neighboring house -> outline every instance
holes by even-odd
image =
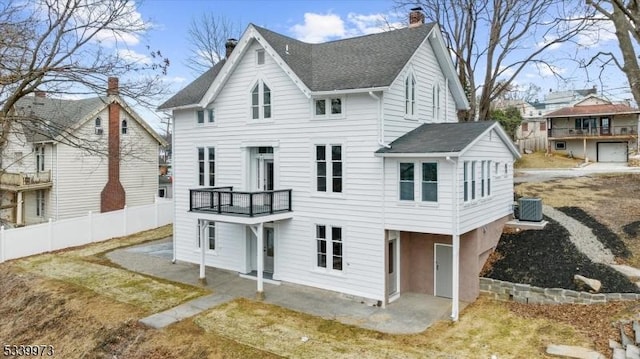
[[[2,157],[3,172],[0,176],[0,188],[2,199],[1,219],[5,225],[19,226],[86,215],[89,211],[105,212],[131,206],[153,203],[158,193],[158,149],[163,140],[119,97],[118,78],[110,78],[106,96],[77,100],[66,100],[49,98],[42,92],[20,99],[14,109],[17,115],[29,117],[28,121],[15,123]]]
[[[161,198],[172,198],[173,196],[172,185],[172,177],[168,175],[159,175],[158,178],[158,197]]]
[[[229,42],[227,57],[159,107],[174,111],[174,138],[173,159],[176,214],[174,225],[174,247],[176,259],[200,264],[200,276],[204,279],[204,265],[231,270],[256,278],[259,296],[263,293],[263,278],[326,289],[387,304],[408,291],[452,298],[452,318],[457,320],[459,300],[473,301],[479,293],[479,271],[501,235],[503,225],[512,214],[514,158],[518,157],[517,150],[496,122],[457,123],[457,111],[469,108],[438,25],[423,23],[423,13],[414,10],[409,28],[319,44],[308,44],[250,24],[238,42]]]
[[[557,152],[571,155],[578,158],[583,158],[586,162],[590,161],[601,162],[627,162],[630,152],[638,152],[638,125],[640,110],[624,104],[615,104],[605,99],[591,95],[577,102],[571,106],[565,107],[547,114],[549,147],[550,152]]]
[[[520,112],[523,119],[516,132],[516,143],[522,153],[525,150],[545,150],[547,146],[547,123],[545,115],[551,112],[570,105],[586,97],[597,93],[597,89],[595,87],[586,89],[559,91],[549,91],[544,97],[543,101],[528,102],[521,100],[498,100],[493,103],[494,109],[505,109],[511,107],[517,108]]]

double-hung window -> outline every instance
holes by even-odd
[[[422,201],[431,202],[437,202],[438,198],[438,168],[437,163],[422,163]]]
[[[198,184],[201,186],[215,186],[215,147],[199,147],[198,150]]]
[[[319,268],[323,268],[341,272],[343,268],[343,252],[342,229],[341,227],[322,225],[316,225],[316,253],[317,257],[316,266]]]
[[[36,192],[36,216],[39,217],[44,217],[45,215],[45,190],[39,190],[37,191]]]
[[[471,164],[471,200],[475,200],[476,196],[476,162],[478,161],[472,161]]]
[[[251,113],[252,119],[267,119],[271,118],[271,91],[269,87],[262,81],[258,81],[252,89],[251,92]]]
[[[329,192],[342,193],[343,171],[342,145],[315,145],[316,167],[316,192]]]
[[[40,172],[45,170],[45,148],[42,144],[41,146],[36,146],[35,150],[36,154],[36,172]]]
[[[487,196],[490,196],[491,194],[491,165],[492,161],[488,160],[490,161],[486,161],[486,165],[487,181]]]
[[[463,178],[464,176],[464,202],[465,202],[469,201],[470,195],[470,189],[469,182],[470,176],[469,169],[470,165],[469,161],[464,161],[464,165],[463,169],[464,173]]]
[[[197,124],[200,125],[204,124],[205,118],[205,114],[204,110],[199,110],[196,112],[197,116]]]
[[[409,74],[405,80],[405,114],[410,117],[414,116],[416,113],[416,82],[414,74]]]
[[[208,123],[214,123],[215,121],[215,110],[211,108],[207,110],[208,116],[207,115]]]
[[[316,99],[314,102],[314,112],[316,117],[329,116],[335,116],[343,114],[343,102],[342,98],[327,98],[325,99]]]
[[[199,220],[198,227],[198,236],[197,247],[200,249],[202,241],[201,234],[202,236],[201,225],[205,226],[204,227],[204,238],[206,247],[205,248],[212,251],[216,249],[216,239],[215,222],[209,221],[203,221],[202,224]]]
[[[400,200],[414,200],[414,167],[414,163],[400,163]]]
[[[440,105],[441,99],[440,100],[441,95],[441,91],[440,86],[439,84],[433,86],[432,91],[432,109],[433,115],[432,113],[433,119],[435,119],[436,120],[440,118],[441,104]]]
[[[486,161],[481,161],[481,197],[485,197],[486,193],[485,194],[486,176]]]

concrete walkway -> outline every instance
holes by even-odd
[[[451,308],[451,299],[412,293],[403,293],[400,298],[384,308],[379,307],[374,303],[359,300],[339,293],[286,283],[278,284],[265,283],[264,291],[265,297],[264,302],[320,317],[379,331],[388,333],[401,334],[418,333],[425,330],[436,321],[448,318]],[[213,294],[201,297],[163,312],[155,314],[141,320],[145,324],[155,328],[161,328],[233,299],[242,297],[254,300],[256,296],[256,280],[242,278],[235,272],[206,267],[206,286]],[[198,265],[183,262],[171,263],[172,251],[171,238],[117,250],[107,254],[108,258],[115,263],[130,270],[173,281],[198,286],[202,285],[198,278]],[[461,310],[466,305],[461,302]]]

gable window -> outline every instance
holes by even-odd
[[[94,131],[96,135],[102,135],[103,131],[101,124],[101,117],[100,119],[99,117],[94,120]]]
[[[215,121],[215,110],[213,109],[208,109],[208,123],[214,123]]]
[[[40,190],[36,191],[36,216],[39,217],[44,217],[45,215],[45,191],[43,190]]]
[[[414,163],[400,163],[400,200],[414,200]]]
[[[45,170],[45,149],[43,145],[39,146],[36,146],[35,150],[36,154],[36,172],[40,172]]]
[[[215,239],[216,240],[215,222],[209,221],[204,221],[204,236],[206,249],[213,251],[216,247]],[[201,249],[201,243],[202,241],[201,236],[200,223],[198,223],[198,236],[197,247]],[[201,221],[203,220],[199,220],[199,222]]]
[[[256,61],[258,65],[263,65],[265,62],[265,51],[262,49],[256,51]]]
[[[405,114],[408,116],[414,116],[416,113],[416,81],[414,75],[410,74],[405,80]]]
[[[271,118],[271,93],[270,89],[263,81],[259,81],[253,88],[251,92],[251,107],[252,119],[266,119]]]
[[[198,110],[197,113],[197,124],[204,124],[204,120],[205,116],[204,114],[204,110]]]
[[[422,201],[437,202],[438,198],[438,172],[437,163],[422,163]]]
[[[215,186],[215,147],[201,147],[197,149],[198,153],[198,184],[201,186]]]
[[[343,113],[342,104],[342,98],[330,98],[326,99],[316,99],[314,108],[315,116],[339,115]]]
[[[439,119],[441,110],[440,107],[440,103],[441,91],[439,83],[438,85],[433,85],[432,96],[432,115],[434,120],[435,120]]]
[[[342,145],[316,145],[316,190],[319,192],[327,192],[342,193],[342,179],[343,175],[342,170],[343,166],[342,155]]]
[[[320,268],[324,268],[342,272],[343,265],[342,236],[342,228],[324,225],[316,225],[316,255],[317,257],[316,266]]]
[[[128,130],[128,124],[126,119],[123,119],[121,122],[121,133],[123,134],[127,134]]]

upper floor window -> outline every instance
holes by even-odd
[[[432,101],[432,115],[434,120],[436,120],[440,118],[441,107],[440,101],[441,103],[441,89],[439,84],[437,84],[433,86]]]
[[[45,190],[39,190],[37,191],[36,192],[36,216],[40,217],[44,217],[45,215]]]
[[[264,119],[271,118],[271,92],[269,87],[263,82],[259,81],[253,88],[251,92],[251,107],[252,119]]]
[[[45,170],[45,148],[42,144],[41,146],[36,146],[35,150],[36,154],[36,172],[40,172]]]
[[[258,65],[263,65],[265,62],[265,51],[262,49],[256,51],[256,61]]]
[[[94,130],[96,135],[102,135],[103,131],[101,124],[101,117],[100,119],[99,117],[94,120]]]
[[[422,201],[437,202],[438,198],[438,168],[437,163],[422,163]]]
[[[405,114],[409,116],[414,116],[416,113],[416,82],[415,77],[412,73],[405,79]]]
[[[486,193],[485,192],[486,179],[487,175],[486,170],[486,161],[481,161],[481,197],[485,197]]]
[[[414,200],[414,163],[400,163],[400,200]]]
[[[197,113],[197,124],[204,124],[205,115],[204,110],[198,110]]]
[[[335,115],[339,115],[343,113],[342,104],[343,102],[341,98],[330,98],[326,99],[315,99],[315,115],[318,116]]]
[[[475,200],[476,196],[476,165],[477,161],[472,161],[471,164],[471,200]]]
[[[342,167],[342,145],[316,145],[316,190],[319,192],[327,192],[342,193]]]
[[[123,119],[121,122],[121,133],[123,134],[127,134],[128,130],[128,124],[126,119]]]
[[[215,110],[213,109],[208,109],[207,113],[208,113],[207,119],[208,117],[208,123],[214,123],[215,121]]]
[[[199,147],[198,150],[198,185],[203,186],[207,185],[210,186],[215,186],[215,147]]]
[[[464,196],[464,202],[465,202],[469,201],[470,193],[469,179],[470,179],[469,169],[470,165],[469,161],[464,161],[463,169],[464,175],[463,173],[464,183],[464,190],[463,188]]]

